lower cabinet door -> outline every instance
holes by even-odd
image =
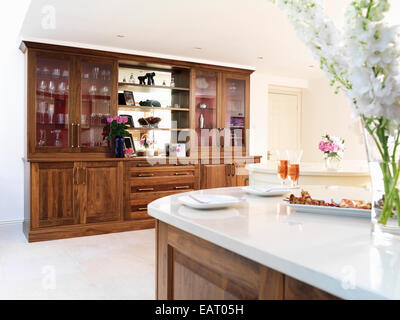
[[[230,165],[222,164],[208,164],[206,165],[202,165],[202,170],[201,189],[218,188],[231,186],[231,175],[230,171],[231,169]]]
[[[91,223],[113,221],[121,220],[121,213],[123,205],[123,166],[122,162],[109,162],[89,162],[81,163],[78,170],[79,174],[79,185],[82,191],[79,196],[79,202],[81,203],[82,223]]]
[[[247,165],[243,164],[236,164],[234,168],[235,172],[234,171],[233,182],[233,186],[248,186],[249,184],[249,175],[248,170],[244,167]]]
[[[74,200],[74,196],[77,192],[78,185],[76,183],[76,168],[74,162],[68,162],[64,163],[31,163],[31,225],[32,229],[56,226],[70,225],[79,223],[79,208]]]

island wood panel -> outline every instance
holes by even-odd
[[[31,209],[32,215],[31,220],[32,228],[39,228],[46,227],[67,225],[79,223],[79,209],[75,204],[74,198],[77,191],[75,183],[76,168],[73,162],[65,163],[36,163],[31,165]]]
[[[285,275],[277,271],[257,263],[211,243],[160,221],[156,221],[156,261],[156,296],[158,300],[172,299],[176,300],[185,299],[261,299],[265,300],[302,299],[338,299],[336,297]]]
[[[91,223],[111,221],[117,221],[121,219],[122,208],[123,204],[123,162],[84,162],[79,166],[80,184],[83,196],[81,203],[82,217],[83,223]]]

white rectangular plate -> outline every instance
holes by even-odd
[[[290,204],[287,200],[283,203],[297,212],[316,214],[330,215],[339,216],[347,216],[354,217],[371,218],[371,210],[366,209],[344,208],[338,207],[320,206],[310,205],[294,204]],[[330,202],[330,199],[320,199],[325,201]],[[339,200],[334,199],[335,202],[339,202]]]

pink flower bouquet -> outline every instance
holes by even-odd
[[[125,124],[128,122],[128,117],[115,115],[115,116],[107,118],[107,121],[110,125],[110,132],[108,138],[109,142],[114,137],[118,136],[123,137],[128,135],[130,133],[129,132],[125,130],[129,127]]]
[[[339,160],[341,160],[343,156],[344,150],[344,139],[326,134],[319,143],[319,150],[323,152],[325,158],[330,158],[328,157],[336,158]]]

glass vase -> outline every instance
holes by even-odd
[[[116,158],[124,158],[124,142],[125,144],[124,138],[120,136],[116,136],[114,140],[114,149]]]
[[[384,131],[381,135],[385,144],[380,144],[376,136],[371,135],[371,130],[364,130],[365,143],[367,150],[372,188],[371,230],[373,236],[382,237],[388,239],[393,239],[400,240],[400,186],[399,182],[400,164],[397,154],[398,137],[398,132],[394,132]]]
[[[341,160],[336,157],[326,157],[324,160],[326,170],[335,171],[339,170],[341,167]]]

